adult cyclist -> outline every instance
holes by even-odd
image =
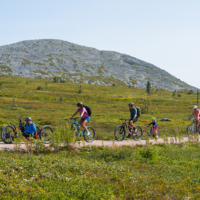
[[[30,135],[31,136],[34,137],[35,135],[36,130],[36,126],[32,121],[31,117],[26,117],[28,118],[25,118],[26,123],[25,127],[22,127],[20,123],[19,129],[20,128],[22,128],[21,132],[22,130],[22,135],[28,139]]]
[[[80,117],[78,117],[82,119],[79,121],[79,123],[83,128],[86,132],[86,136],[90,136],[91,134],[88,130],[86,126],[86,124],[90,121],[90,117],[85,107],[84,108],[82,102],[81,102],[77,103],[77,105],[78,109],[71,118],[73,118],[78,112],[80,113]],[[77,133],[77,136],[81,134],[79,133]]]
[[[129,125],[129,129],[131,133],[132,128],[135,132],[135,125],[134,124],[137,120],[138,122],[137,110],[135,106],[134,107],[134,103],[130,102],[132,103],[127,104],[129,105],[130,116]],[[125,138],[129,138],[132,136],[130,134]]]
[[[194,106],[193,108],[193,112],[189,118],[190,120],[192,116],[195,115],[196,115],[196,120],[199,125],[200,128],[200,111],[197,106]]]

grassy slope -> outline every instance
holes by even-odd
[[[155,116],[158,120],[160,132],[164,131],[166,126],[172,133],[177,126],[182,132],[184,135],[187,126],[190,122],[186,121],[192,110],[192,106],[196,103],[196,95],[189,95],[185,93],[181,93],[182,97],[172,97],[172,92],[166,91],[154,91],[151,96],[147,96],[145,90],[126,87],[100,86],[82,84],[82,94],[78,93],[80,85],[72,82],[58,83],[46,82],[45,80],[6,76],[1,76],[0,81],[3,83],[0,89],[0,119],[2,119],[2,124],[8,123],[11,121],[17,125],[17,115],[31,116],[36,124],[41,126],[46,124],[54,126],[66,123],[63,119],[72,115],[77,110],[76,103],[82,101],[82,102],[91,106],[93,112],[90,124],[97,130],[97,139],[113,139],[113,134],[116,126],[121,123],[120,118],[129,118],[130,115],[127,104],[132,102],[144,109],[144,99],[149,100],[151,104],[150,107],[151,113],[142,115],[137,123],[143,127],[144,131],[146,131],[146,126],[150,121],[151,116]],[[172,120],[172,122],[168,123],[159,122],[164,116]],[[17,108],[13,108],[13,98],[16,98],[16,102]],[[41,86],[43,90],[36,90],[37,86]],[[63,98],[63,102],[59,102],[61,96]]]
[[[98,147],[84,148],[80,151],[74,150],[72,154],[64,149],[58,153],[27,154],[23,153],[0,151],[0,198],[9,199],[124,199],[174,199],[199,198],[200,185],[199,166],[199,144],[186,143],[188,144],[170,145],[163,144],[151,147],[125,147],[118,149]],[[82,85],[83,92],[79,94],[79,85],[70,82],[64,83],[48,83],[46,88],[45,80],[37,80],[18,77],[0,77],[3,83],[0,89],[0,118],[1,126],[10,122],[17,124],[17,115],[27,115],[32,117],[35,123],[40,125],[49,124],[53,126],[65,124],[64,118],[72,115],[76,109],[76,102],[81,101],[90,105],[93,111],[91,124],[98,131],[97,139],[113,139],[113,133],[116,126],[120,123],[119,118],[129,118],[129,113],[127,103],[134,102],[141,107],[144,107],[144,99],[149,99],[151,102],[151,110],[152,114],[143,114],[138,123],[146,130],[146,125],[153,114],[159,120],[165,117],[172,119],[171,123],[163,123],[158,121],[160,132],[164,131],[166,127],[172,135],[174,130],[177,126],[184,135],[188,122],[186,122],[196,98],[195,95],[188,95],[182,92],[181,97],[172,97],[172,92],[164,91],[154,91],[154,94],[149,97],[146,95],[145,90],[139,90],[127,87],[110,87],[86,85]],[[13,98],[16,98],[16,103],[17,107],[12,107],[13,103]],[[37,86],[41,86],[44,90],[36,90]],[[63,103],[59,102],[61,95],[63,98]]]

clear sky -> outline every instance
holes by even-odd
[[[151,63],[162,69],[167,71],[178,78],[196,87],[200,88],[200,0],[0,0],[0,46],[25,40],[38,39],[59,39],[90,47],[94,47],[100,50],[110,50],[124,53]]]

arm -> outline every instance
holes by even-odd
[[[83,116],[85,112],[84,111],[82,112],[80,117],[82,118],[82,116]]]
[[[137,109],[135,107],[135,111],[134,120],[137,116]]]
[[[36,126],[37,125],[33,124],[33,128],[32,128],[34,133],[35,133],[37,129],[36,130]]]
[[[194,111],[190,117],[188,118],[191,119],[191,118],[194,114]]]
[[[73,117],[69,117],[72,118],[78,113],[78,109],[72,116]]]

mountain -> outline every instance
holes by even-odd
[[[26,77],[40,77],[45,78],[62,77],[61,80],[70,80],[74,82],[82,82],[91,84],[110,85],[127,85],[139,88],[145,88],[148,80],[151,82],[154,88],[161,88],[169,90],[173,90],[190,89],[195,90],[196,88],[189,85],[165,71],[151,64],[130,56],[112,51],[100,51],[94,48],[85,47],[61,40],[56,40],[46,39],[44,40],[36,40],[24,41],[9,45],[1,46],[0,49],[0,73],[5,74],[16,75]]]

